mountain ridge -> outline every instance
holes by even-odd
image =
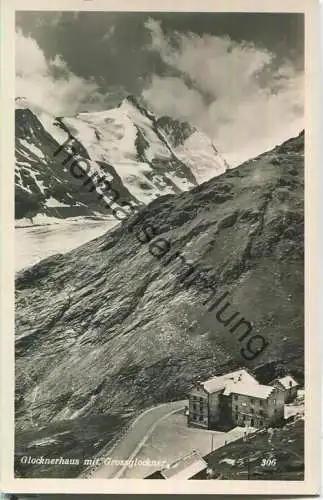
[[[119,415],[163,402],[182,398],[197,379],[209,377],[218,371],[246,365],[252,369],[262,367],[274,378],[276,365],[283,364],[299,378],[304,376],[303,272],[304,180],[304,135],[301,134],[257,158],[176,196],[160,197],[104,235],[66,254],[53,256],[16,275],[16,420],[18,429],[28,429],[29,408],[37,387],[37,401],[32,404],[34,418],[40,426],[73,418],[74,413],[88,417],[108,413]],[[183,270],[178,260],[165,266],[149,250],[149,246],[161,237],[170,242],[173,250],[181,252],[188,262],[197,262],[209,279],[215,283],[219,294],[228,293],[227,308],[249,320],[256,334],[261,334],[269,344],[261,355],[248,363],[241,356],[241,346],[236,335],[231,334],[217,318],[217,310],[205,311],[203,287],[197,282],[189,288],[183,284]],[[147,227],[154,228],[156,232],[143,244],[141,235],[147,233]],[[23,374],[27,372],[31,375],[28,381]]]

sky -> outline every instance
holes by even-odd
[[[304,20],[302,14],[211,13],[47,12],[29,12],[16,13],[16,95],[25,97],[33,103],[43,107],[56,116],[72,115],[81,111],[101,110],[118,105],[122,98],[131,93],[144,100],[150,109],[158,115],[167,115],[189,122],[211,137],[216,146],[233,166],[267,150],[298,133],[303,128],[304,74]]]

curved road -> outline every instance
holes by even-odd
[[[137,417],[129,429],[119,442],[114,446],[112,450],[106,452],[102,457],[103,460],[107,458],[114,460],[119,460],[124,461],[134,459],[157,424],[165,417],[182,409],[189,403],[186,399],[178,401],[162,404],[147,410]],[[122,464],[118,465],[104,465],[100,466],[86,477],[92,478],[112,478],[121,477],[127,466]]]

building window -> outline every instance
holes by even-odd
[[[263,422],[264,421],[260,420],[259,424],[262,428],[263,424]]]
[[[203,403],[204,399],[205,398],[200,397],[200,403]]]
[[[195,404],[193,404],[193,410],[196,411],[197,407],[197,405]]]
[[[236,400],[238,400],[238,395],[235,395],[234,398]]]
[[[236,411],[238,411],[238,405],[235,406]]]
[[[262,416],[264,416],[264,413],[261,409],[260,414]],[[275,411],[276,413],[276,408]]]
[[[193,414],[192,417],[193,420],[197,420],[197,415],[195,414]]]
[[[243,415],[242,420],[245,421],[246,417],[247,416]]]
[[[203,421],[203,415],[200,415],[199,417],[199,421]]]
[[[250,410],[251,415],[252,414],[254,413],[254,409],[252,407]]]
[[[254,399],[252,397],[251,399],[251,404],[255,403],[254,402]]]

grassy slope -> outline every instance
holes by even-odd
[[[221,479],[235,479],[237,480],[248,479],[248,456],[249,458],[249,479],[256,480],[304,480],[304,420],[299,420],[283,428],[275,429],[271,444],[268,441],[268,435],[266,432],[257,435],[246,443],[242,440],[231,443],[224,447],[217,450],[205,457],[208,464],[215,472],[216,476],[221,475]],[[263,459],[272,459],[276,458],[276,466],[261,466]],[[224,459],[236,460],[234,466],[224,462],[220,463]]]

